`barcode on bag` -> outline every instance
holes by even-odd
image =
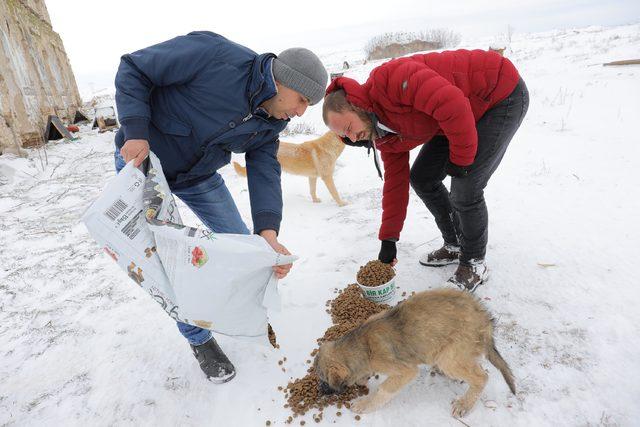
[[[138,235],[141,230],[140,227],[139,221],[143,211],[139,211],[121,230],[124,234],[132,240]]]
[[[123,200],[119,199],[105,212],[105,215],[113,221],[117,221],[116,220],[124,211],[128,206]]]

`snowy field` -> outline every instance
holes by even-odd
[[[99,249],[78,219],[113,173],[113,133],[99,135],[85,128],[80,141],[50,145],[44,170],[35,151],[26,159],[0,156],[0,425],[94,425],[239,426],[282,425],[289,414],[278,386],[303,375],[314,342],[331,323],[324,302],[333,296],[333,289],[353,282],[358,267],[378,255],[381,183],[364,149],[346,148],[334,177],[339,191],[350,204],[340,209],[319,182],[320,205],[311,202],[306,178],[283,174],[284,212],[280,241],[301,258],[280,286],[284,309],[271,319],[281,350],[270,350],[220,337],[219,342],[237,368],[237,377],[225,386],[208,383],[172,320]],[[477,293],[497,319],[497,346],[515,373],[518,395],[511,395],[497,370],[485,361],[490,380],[474,410],[461,421],[470,426],[640,426],[640,269],[637,259],[640,242],[638,171],[640,164],[640,66],[602,67],[603,62],[640,57],[640,25],[611,28],[590,27],[581,29],[516,35],[507,54],[520,70],[532,94],[529,113],[485,192],[490,214],[490,234],[487,260],[492,276]],[[358,426],[463,426],[450,415],[450,402],[467,387],[423,369],[417,380],[377,413],[363,416]],[[404,292],[440,288],[455,268],[429,269],[418,264],[419,255],[440,245],[439,233],[427,209],[412,192],[408,216],[399,246],[398,283]],[[322,58],[333,72],[347,59],[354,65],[345,75],[362,81],[379,61],[361,65],[362,53],[336,50]],[[227,166],[221,171],[248,224],[250,220],[247,182]],[[357,424],[352,413],[325,409],[324,423],[346,426]],[[312,126],[318,135],[324,133],[319,105],[295,122]],[[477,40],[460,47],[486,48],[493,40]],[[287,139],[300,142],[311,137],[298,135]],[[184,211],[188,223],[197,224],[195,217]],[[287,356],[283,373],[277,361]]]

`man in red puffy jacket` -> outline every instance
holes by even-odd
[[[448,281],[472,292],[488,278],[485,259],[488,231],[488,216],[483,191],[500,162],[511,140],[526,114],[529,101],[527,88],[513,64],[495,52],[476,50],[457,50],[438,53],[420,54],[392,60],[373,69],[368,80],[362,85],[350,78],[336,78],[328,87],[323,106],[323,117],[326,124],[348,144],[371,147],[379,150],[384,164],[383,211],[379,237],[382,242],[379,258],[383,262],[396,264],[396,245],[406,217],[410,185],[432,213],[444,239],[444,246],[421,257],[420,263],[427,266],[441,266],[459,262],[457,270]],[[419,154],[410,168],[409,151],[421,145]],[[447,190],[443,183],[446,174],[451,176],[451,191]]]

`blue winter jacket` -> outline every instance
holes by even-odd
[[[195,32],[122,56],[115,82],[118,114],[122,126],[115,138],[118,150],[128,139],[147,139],[151,149],[159,158],[170,187],[175,190],[193,185],[215,174],[218,169],[230,162],[232,152],[245,154],[254,233],[266,229],[279,230],[282,215],[281,170],[276,157],[279,133],[285,128],[287,121],[271,118],[258,105],[277,94],[272,69],[273,54],[258,54],[215,33]]]

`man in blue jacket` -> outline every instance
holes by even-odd
[[[132,159],[137,167],[147,156],[150,149],[158,156],[171,189],[199,218],[211,230],[221,233],[249,233],[225,184],[217,170],[230,162],[231,153],[245,153],[252,218],[255,233],[260,235],[279,253],[290,254],[277,238],[282,214],[281,169],[276,157],[279,135],[291,117],[302,115],[308,106],[316,104],[323,98],[328,74],[316,55],[304,48],[287,49],[278,56],[268,53],[260,55],[217,34],[202,31],[191,33],[123,56],[116,77],[116,100],[121,127],[116,136],[115,163],[118,171]],[[202,369],[209,379],[215,382],[226,382],[235,376],[235,368],[219,347],[209,330],[178,322],[179,331],[187,338]],[[289,266],[274,267],[276,275],[281,279],[291,270]]]

